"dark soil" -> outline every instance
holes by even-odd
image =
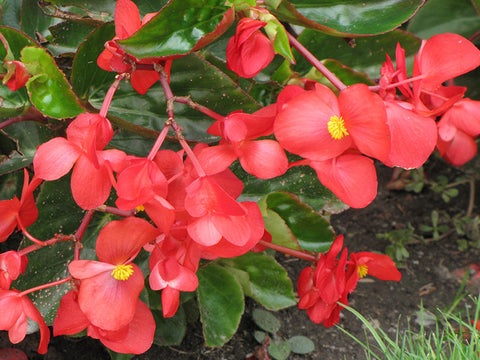
[[[480,262],[480,250],[476,248],[460,251],[457,242],[460,238],[451,222],[445,221],[451,229],[437,241],[432,241],[431,234],[420,232],[421,225],[431,225],[431,212],[436,210],[451,217],[465,213],[469,202],[470,190],[468,185],[458,185],[459,195],[446,204],[439,195],[427,187],[419,194],[398,190],[387,190],[386,186],[392,175],[392,169],[382,166],[378,168],[379,182],[379,193],[376,200],[365,209],[351,209],[340,214],[332,216],[332,222],[337,234],[345,234],[345,245],[352,251],[373,251],[384,252],[389,241],[376,236],[412,226],[416,235],[423,235],[427,242],[415,237],[406,247],[410,255],[401,265],[402,278],[401,282],[382,281],[369,277],[362,279],[349,299],[350,305],[394,338],[398,324],[405,330],[408,321],[415,328],[415,315],[422,302],[425,309],[445,308],[451,305],[460,286],[462,276],[457,274],[469,264]],[[252,310],[259,305],[247,299],[246,310],[237,333],[222,349],[204,348],[201,324],[196,322],[191,326],[181,346],[171,347],[154,346],[146,353],[133,359],[172,359],[187,360],[191,359],[240,360],[253,356],[258,345],[252,334],[257,329],[251,317]],[[281,335],[286,338],[296,335],[308,336],[315,344],[315,351],[307,355],[291,355],[290,359],[365,359],[364,349],[336,327],[325,328],[310,321],[304,311],[293,307],[277,313],[282,323]],[[9,343],[6,331],[1,331],[0,336],[0,348],[11,347],[22,349],[32,359],[109,359],[108,353],[98,341],[87,338],[52,338],[47,356],[41,356],[36,353],[38,334],[29,335],[22,343],[13,346]],[[461,173],[441,160],[434,158],[424,167],[428,178],[435,178],[441,174],[453,182]],[[365,342],[365,334],[361,322],[347,311],[343,309],[339,326]],[[278,261],[287,268],[295,282],[299,273],[306,264],[298,259],[278,256]],[[478,295],[478,288],[470,283],[468,289],[472,295]],[[479,205],[474,208],[474,213],[479,214]],[[480,194],[480,188],[477,183],[476,194]],[[458,308],[465,307],[463,303]]]

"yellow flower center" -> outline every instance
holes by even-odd
[[[342,117],[339,118],[338,116],[332,116],[327,124],[329,133],[331,134],[332,138],[337,140],[341,139],[345,136],[349,135],[349,134],[344,124],[344,121]]]
[[[143,211],[145,211],[145,209],[143,205],[140,205],[136,207],[136,209],[138,212]]]
[[[126,265],[122,264],[121,265],[117,265],[114,269],[111,274],[115,279],[124,281],[128,279],[133,273],[133,266],[129,264],[130,265]]]
[[[363,265],[359,265],[357,268],[357,271],[360,278],[361,278],[365,277],[368,273],[368,266],[364,264]]]

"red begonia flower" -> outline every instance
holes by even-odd
[[[230,196],[212,177],[205,176],[196,180],[188,186],[185,201],[185,209],[192,218],[187,227],[188,234],[194,241],[203,246],[211,246],[217,244],[223,237],[229,242],[237,246],[242,246],[248,243],[252,232],[252,228],[248,222],[247,209]]]
[[[386,159],[390,149],[389,132],[386,113],[382,100],[378,95],[369,91],[367,86],[363,84],[355,84],[342,91],[337,99],[334,93],[324,85],[317,84],[316,89],[299,94],[283,105],[275,121],[274,130],[275,135],[282,147],[291,152],[312,160],[319,161],[332,159],[352,147],[356,148],[364,154],[382,160]]]
[[[305,268],[300,275],[297,288],[300,299],[299,304],[299,309],[306,309],[310,319],[316,323],[322,323],[327,328],[339,322],[339,316],[342,306],[336,302],[348,305],[346,286],[346,277],[347,249],[344,249],[337,262],[336,258],[343,245],[343,236],[338,236],[333,243],[330,249],[326,255],[322,254],[314,270],[312,267]]]
[[[201,163],[206,164],[206,168],[211,174],[213,169],[216,173],[225,170],[232,162],[238,158],[244,170],[249,173],[259,178],[267,179],[279,176],[285,173],[288,168],[288,160],[283,149],[276,141],[268,139],[252,141],[256,137],[269,135],[273,130],[273,122],[272,109],[267,110],[268,116],[261,116],[253,114],[245,114],[240,112],[236,112],[229,115],[222,120],[215,123],[210,127],[209,132],[222,137],[220,145],[203,149],[198,156]]]
[[[128,55],[116,44],[115,40],[122,40],[131,36],[153,17],[156,13],[147,14],[142,21],[137,6],[131,0],[118,0],[116,5],[115,14],[115,27],[116,35],[114,39],[106,44],[106,48],[100,55],[97,60],[99,67],[107,71],[113,71],[121,73],[132,71],[130,78],[132,86],[139,94],[145,94],[152,85],[160,79],[158,72],[154,70],[142,70],[132,69],[132,65],[123,59],[131,58],[132,62],[143,64],[152,64],[155,62],[147,59],[143,60],[139,60]],[[168,75],[171,64],[171,61],[167,61],[167,63],[163,62]]]
[[[25,86],[30,77],[30,75],[26,67],[22,62],[13,60],[15,61],[6,61],[5,64],[8,72],[3,79],[3,84],[7,86],[11,91],[15,91]]]
[[[268,24],[259,20],[255,20],[248,18],[242,18],[238,23],[235,35],[229,41],[226,52],[227,56],[227,67],[242,77],[246,78],[250,78],[255,76],[264,68],[268,66],[273,59],[275,54],[272,43],[264,34],[258,30]]]
[[[117,330],[125,326],[132,321],[135,311],[138,297],[144,286],[144,278],[140,268],[131,262],[144,245],[154,240],[159,235],[159,231],[143,219],[130,217],[123,220],[110,222],[101,230],[96,243],[96,251],[99,261],[83,260],[75,260],[69,264],[69,270],[74,278],[81,280],[78,297],[79,307],[93,325],[105,330]]]
[[[395,263],[390,257],[386,255],[367,252],[361,252],[357,253],[351,253],[347,273],[347,287],[350,294],[356,286],[359,279],[369,275],[374,276],[381,280],[387,280],[400,281],[401,277],[401,274],[396,267]]]
[[[50,336],[50,332],[45,322],[40,313],[33,303],[26,295],[22,295],[18,290],[4,290],[0,289],[0,307],[2,310],[2,314],[0,317],[0,330],[7,330],[8,332],[10,341],[15,344],[21,342],[26,336],[28,319],[32,320],[38,323],[40,330],[40,343],[37,351],[41,354],[47,353]]]
[[[0,254],[0,289],[8,290],[13,280],[16,280],[21,273],[23,274],[26,268],[28,261],[27,257],[25,255],[21,256],[18,252],[14,251],[8,251]]]
[[[480,133],[480,118],[479,114],[480,108],[480,102],[467,99],[463,99],[458,101],[445,113],[437,124],[439,137],[438,138],[437,147],[442,157],[455,166],[461,166],[474,157],[477,152],[477,146],[474,140]]]
[[[54,336],[61,335],[74,335],[87,328],[87,332],[88,336],[99,340],[108,348],[118,353],[137,354],[143,353],[149,349],[153,342],[155,327],[155,322],[150,310],[142,301],[138,300],[136,306],[135,314],[131,322],[121,329],[113,331],[104,330],[91,324],[87,317],[83,313],[78,304],[78,296],[76,292],[72,290],[62,297],[53,326]]]
[[[24,168],[24,182],[22,190],[22,195],[19,201],[16,196],[13,199],[0,201],[0,242],[5,241],[15,229],[16,227],[21,228],[25,228],[34,223],[38,216],[38,212],[33,195],[33,191],[39,186],[42,181],[40,178],[34,176],[30,184],[29,181],[28,171]],[[18,223],[18,219],[20,219],[21,224]]]
[[[435,148],[437,137],[437,130],[435,121],[430,117],[421,116],[414,112],[413,106],[410,103],[385,101],[385,106],[387,114],[387,120],[390,131],[390,142],[391,140],[390,152],[387,158],[383,161],[385,165],[402,167],[407,169],[414,168],[418,168],[424,164]]]
[[[377,180],[376,171],[373,160],[359,154],[347,152],[337,157],[329,160],[321,161],[309,161],[308,163],[316,172],[321,183],[332,191],[338,198],[351,207],[356,208],[363,208],[370,204],[376,196],[378,183]]]
[[[199,245],[199,247],[202,251],[202,257],[213,259],[219,257],[228,258],[242,255],[254,248],[260,240],[264,234],[264,224],[261,212],[256,202],[242,202],[241,204],[247,213],[245,218],[245,222],[248,223],[250,232],[247,240],[245,244],[239,246],[229,241],[224,237],[217,243],[211,246],[205,246]]]
[[[97,114],[84,113],[79,115],[67,128],[67,138],[55,138],[39,146],[33,162],[36,177],[49,181],[58,179],[65,175],[74,167],[71,182],[72,194],[78,205],[84,209],[91,209],[103,204],[108,198],[112,185],[112,180],[111,172],[121,168],[125,153],[116,149],[101,151],[113,136],[113,130],[109,121],[105,118]]]
[[[167,234],[175,218],[174,208],[165,198],[167,194],[167,180],[156,163],[151,160],[144,158],[139,158],[132,156],[127,156],[125,163],[127,163],[126,168],[122,170],[118,176],[116,189],[118,197],[116,204],[118,208],[125,210],[135,209],[139,206],[143,206],[148,215],[162,231]]]

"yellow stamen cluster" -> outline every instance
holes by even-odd
[[[327,124],[329,133],[330,133],[333,139],[338,140],[342,139],[345,136],[349,135],[349,134],[345,126],[344,121],[342,117],[339,118],[338,116],[332,116]]]
[[[114,269],[111,274],[115,279],[124,281],[128,279],[133,273],[133,266],[129,264],[130,265],[126,265],[122,264],[121,265],[117,265]]]
[[[143,205],[140,205],[136,207],[136,209],[138,212],[143,211],[145,211],[145,209]]]
[[[368,266],[364,264],[362,265],[357,266],[357,271],[360,278],[361,278],[365,277],[368,273]]]

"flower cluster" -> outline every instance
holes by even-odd
[[[114,351],[131,354],[143,353],[152,345],[156,323],[150,309],[140,298],[147,274],[135,262],[140,252],[148,252],[148,281],[150,290],[161,291],[163,317],[173,317],[180,306],[180,292],[194,292],[200,284],[196,274],[202,262],[239,256],[251,251],[262,251],[272,244],[273,237],[266,231],[261,210],[255,201],[238,201],[245,185],[228,167],[237,160],[246,172],[260,179],[271,179],[282,175],[295,166],[309,166],[315,170],[320,181],[350,207],[366,207],[376,197],[377,183],[374,158],[391,167],[416,168],[423,164],[436,147],[445,159],[455,165],[462,165],[477,153],[474,138],[480,134],[480,103],[463,97],[466,88],[442,84],[480,65],[480,51],[469,41],[455,34],[437,35],[423,42],[414,62],[412,78],[407,76],[405,53],[399,45],[396,54],[396,69],[389,57],[382,67],[379,85],[371,88],[364,84],[340,85],[338,94],[325,85],[309,80],[303,81],[304,86],[288,85],[278,95],[276,102],[251,114],[238,111],[222,116],[198,104],[197,108],[215,120],[208,129],[208,133],[221,139],[215,145],[199,143],[191,149],[174,117],[173,102],[177,101],[168,84],[172,59],[182,55],[159,58],[138,59],[125,51],[117,41],[129,38],[155,17],[157,13],[147,14],[142,20],[135,4],[129,0],[118,0],[115,15],[115,38],[108,42],[96,62],[102,69],[119,73],[99,113],[83,113],[70,120],[64,137],[56,137],[40,145],[33,160],[34,177],[30,180],[26,169],[21,199],[0,200],[0,242],[4,242],[17,227],[36,244],[24,249],[0,254],[0,307],[7,310],[0,320],[0,330],[8,330],[11,342],[17,343],[25,337],[28,318],[38,323],[41,334],[39,353],[46,353],[50,334],[44,319],[27,295],[32,291],[69,282],[72,289],[63,296],[53,326],[54,335],[72,335],[84,330]],[[329,327],[337,323],[342,306],[348,304],[348,295],[355,289],[360,278],[370,274],[382,280],[400,280],[401,274],[388,256],[368,252],[350,253],[343,246],[343,236],[338,236],[327,253],[316,256],[302,251],[296,252],[315,259],[314,264],[304,269],[298,280],[299,307],[306,310],[311,320]],[[128,77],[134,89],[144,95],[155,82],[160,81],[166,97],[168,120],[148,155],[142,157],[107,148],[115,133],[107,115],[111,101],[120,81]],[[35,239],[26,229],[39,217],[33,194],[41,182],[57,180],[71,172],[71,189],[74,201],[87,213],[75,236],[57,236],[44,242]],[[227,47],[227,67],[242,77],[254,77],[271,62],[275,54],[271,29],[268,37],[261,31],[270,24],[257,18],[243,17]],[[22,292],[9,288],[27,266],[26,253],[67,239],[75,241],[74,260],[68,264],[69,277]],[[116,206],[108,211],[125,218],[107,223],[99,232],[95,245],[97,260],[80,259],[81,239],[94,211],[105,211],[109,197]],[[4,82],[13,92],[26,84],[30,76],[21,62],[8,60]],[[170,130],[174,131],[182,150],[177,151],[160,149]],[[226,12],[216,35],[233,21],[233,9]],[[195,51],[215,36],[206,36],[190,50]],[[300,159],[290,164],[287,151]],[[191,98],[181,98],[187,105]],[[277,20],[278,29],[285,31]]]
[[[336,238],[328,252],[321,255],[317,263],[313,266],[303,269],[299,277],[297,287],[299,298],[299,308],[306,309],[311,320],[317,324],[322,323],[326,328],[338,323],[342,305],[348,305],[348,295],[354,291],[359,280],[367,275],[371,275],[383,280],[401,281],[401,273],[397,270],[394,262],[389,256],[369,252],[351,253],[349,260],[347,247],[342,251],[337,261],[337,257],[343,246],[343,235]]]

